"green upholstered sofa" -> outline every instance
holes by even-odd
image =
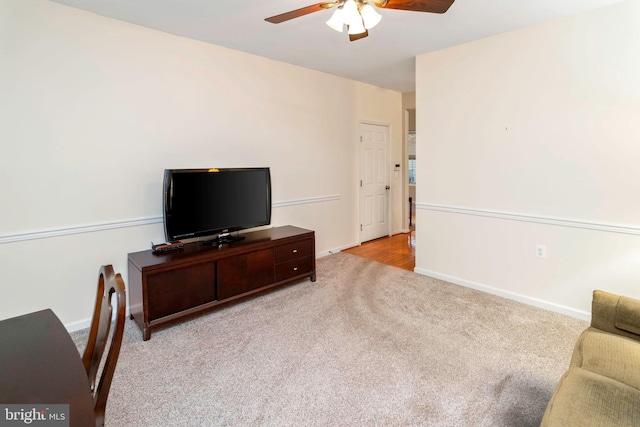
[[[593,294],[591,326],[580,335],[576,343],[568,371],[563,375],[548,404],[540,427],[601,426],[640,426],[640,300],[596,290]]]

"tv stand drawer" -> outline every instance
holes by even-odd
[[[305,256],[307,257],[300,258],[290,261],[276,265],[276,274],[275,281],[277,282],[292,278],[297,276],[306,275],[310,275],[313,267],[313,260],[311,256]]]
[[[303,240],[298,242],[297,242],[280,246],[275,248],[275,262],[280,263],[302,257],[311,256],[314,251],[314,241],[310,240]]]

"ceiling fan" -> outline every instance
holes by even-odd
[[[273,16],[265,19],[268,22],[277,24],[315,12],[336,8],[331,18],[327,21],[327,25],[341,33],[346,25],[350,41],[358,40],[368,36],[368,31],[380,22],[381,17],[373,7],[411,11],[437,13],[441,14],[446,12],[455,0],[337,0],[330,2],[322,2]]]

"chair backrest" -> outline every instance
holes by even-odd
[[[98,427],[104,425],[104,417],[107,400],[122,342],[124,327],[126,298],[124,282],[120,274],[115,274],[112,265],[105,265],[100,268],[95,306],[93,314],[87,346],[83,355],[83,362],[89,380],[91,393],[93,398],[96,423]],[[95,381],[101,365],[105,349],[111,337],[109,347],[99,380]],[[113,313],[113,307],[112,296],[114,296],[116,309],[115,322],[115,327],[111,328]]]

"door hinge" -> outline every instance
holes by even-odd
[[[360,187],[364,186],[363,185],[363,181],[361,179],[360,181]]]
[[[360,142],[363,142],[363,138],[361,134],[360,138]]]
[[[363,231],[363,226],[364,225],[360,224],[360,231]]]

